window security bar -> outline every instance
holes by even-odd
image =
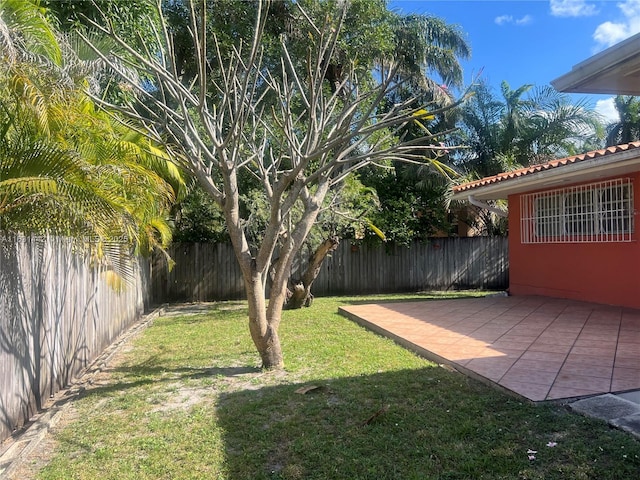
[[[525,244],[548,243],[631,242],[634,229],[634,208],[632,179],[625,178],[522,195],[520,204],[521,214],[521,242]]]

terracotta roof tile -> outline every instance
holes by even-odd
[[[453,192],[456,193],[470,190],[484,186],[501,182],[533,174],[539,172],[581,162],[587,160],[603,157],[628,150],[640,148],[640,142],[631,142],[631,143],[609,147],[599,150],[589,152],[582,154],[554,160],[545,163],[519,169],[508,172],[504,172],[494,176],[487,177],[453,187]]]

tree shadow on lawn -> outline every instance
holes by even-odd
[[[627,434],[609,429],[604,423],[572,414],[561,407],[548,405],[536,406],[505,395],[462,375],[438,368],[389,372],[364,376],[323,380],[316,383],[292,384],[264,387],[256,391],[239,391],[221,394],[216,413],[223,431],[229,479],[392,479],[559,478],[633,478],[640,467],[640,444]],[[319,387],[302,394],[295,390],[313,386]]]
[[[185,382],[191,380],[199,380],[206,378],[240,379],[261,372],[259,368],[246,366],[198,368],[187,367],[181,368],[168,368],[160,366],[152,366],[139,365],[128,367],[118,367],[108,370],[109,374],[124,374],[122,381],[115,381],[108,380],[104,383],[92,383],[82,388],[81,397],[101,397],[113,394],[122,394],[140,387],[151,385],[157,386],[163,383]]]
[[[211,313],[219,311],[234,311],[247,309],[246,301],[242,300],[230,300],[226,301],[221,301],[186,303],[167,304],[163,306],[162,317],[183,317],[187,316],[200,315],[204,313]]]
[[[484,297],[501,294],[501,291],[490,291],[486,290],[478,291],[460,290],[462,291],[449,290],[451,291],[433,291],[409,293],[366,295],[362,295],[362,299],[351,297],[339,297],[342,304],[349,305],[376,304],[399,303],[422,302],[427,302],[447,300],[459,300]]]

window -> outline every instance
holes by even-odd
[[[521,196],[521,243],[561,243],[584,242],[630,242],[633,231],[633,186],[630,179],[617,179],[615,180],[525,195]]]
[[[611,188],[602,191],[600,195],[600,202],[601,208],[599,221],[601,231],[610,234],[618,234],[633,231],[633,213],[632,186],[628,184],[627,188],[621,188],[617,189]]]
[[[590,190],[582,191],[572,192],[564,195],[564,200],[565,232],[570,235],[577,236],[591,235],[597,231],[597,190]]]
[[[559,195],[544,195],[535,199],[536,219],[535,227],[537,236],[548,237],[554,237],[558,235],[562,228],[561,217],[562,219],[562,197]]]

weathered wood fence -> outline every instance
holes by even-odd
[[[69,384],[70,380],[92,361],[143,313],[148,295],[149,268],[136,260],[128,260],[134,273],[132,284],[119,293],[106,283],[104,270],[93,267],[86,256],[76,253],[72,242],[67,239],[45,237],[0,236],[0,442],[25,422],[58,390]]]
[[[326,259],[312,290],[316,296],[333,295],[402,292],[441,289],[506,289],[508,285],[508,238],[498,237],[471,237],[467,238],[438,238],[425,242],[416,242],[409,247],[387,246],[355,246],[344,240],[330,258]],[[169,251],[176,264],[170,273],[163,267],[161,258],[156,259],[152,281],[153,300],[157,303],[180,301],[205,301],[244,298],[244,287],[240,271],[230,244],[213,244],[192,243],[174,245]],[[301,257],[298,263],[301,267],[305,267],[305,258]]]

